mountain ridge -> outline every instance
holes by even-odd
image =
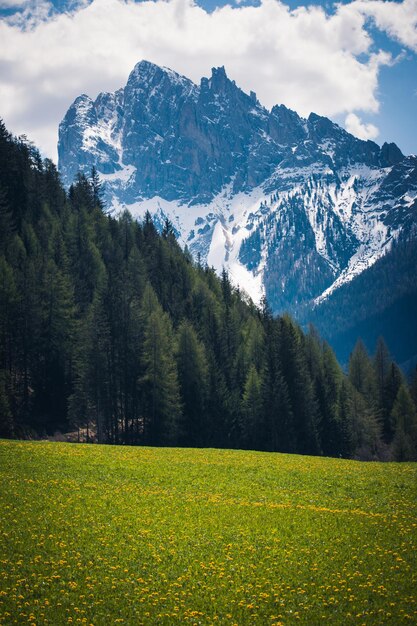
[[[59,166],[65,183],[69,185],[79,169],[86,172],[95,166],[103,180],[107,205],[117,211],[127,207],[134,216],[142,217],[148,209],[158,222],[169,218],[182,242],[193,254],[219,271],[226,267],[235,283],[239,284],[257,303],[266,292],[274,312],[286,310],[296,314],[300,307],[317,305],[376,261],[415,223],[413,205],[417,197],[417,156],[405,156],[394,143],[382,145],[356,138],[327,118],[311,113],[306,120],[283,105],[276,105],[269,111],[259,103],[255,93],[245,94],[227,75],[224,67],[213,68],[211,78],[202,78],[199,85],[167,68],[162,68],[148,61],[140,61],[132,71],[125,86],[112,94],[102,93],[94,100],[84,95],[74,101],[60,125],[59,134]]]

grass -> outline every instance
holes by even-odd
[[[342,460],[240,451],[137,448],[53,443],[0,441],[0,624],[52,625],[83,624],[98,626],[155,624],[318,625],[386,625],[417,624],[417,464],[360,463]]]

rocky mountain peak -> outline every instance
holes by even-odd
[[[389,143],[385,142],[381,148],[381,165],[386,166],[394,165],[400,162],[404,157],[403,153],[401,151],[395,143]]]
[[[228,78],[224,67],[213,68],[209,78],[202,78],[199,85],[171,70],[143,60],[134,67],[125,86],[114,93],[101,93],[94,102],[86,94],[78,97],[70,107],[59,129],[59,166],[64,181],[69,185],[79,169],[88,173],[94,164],[103,180],[107,205],[115,210],[126,207],[139,217],[149,210],[159,222],[168,217],[191,252],[218,269],[228,267],[232,278],[258,300],[265,291],[274,310],[295,310],[324,298],[375,262],[414,219],[417,194],[417,157],[404,157],[396,144],[384,144],[381,149],[375,142],[360,140],[327,118],[313,113],[306,120],[282,104],[274,106],[270,112],[260,104],[254,93],[247,94]]]
[[[129,76],[129,80],[132,79],[138,78],[142,79],[146,75],[150,75],[155,74],[155,72],[161,71],[163,68],[145,59],[141,59],[135,66]]]
[[[89,124],[93,123],[96,119],[93,100],[86,94],[82,94],[76,98],[74,102],[71,106],[68,112],[69,116],[69,120],[74,121],[76,119],[85,123]]]
[[[209,82],[211,90],[216,93],[224,93],[229,86],[234,83],[228,79],[224,66],[216,68],[212,68],[212,73]]]
[[[166,67],[160,66],[146,60],[142,60],[136,64],[136,65],[130,74],[127,83],[126,88],[139,87],[145,91],[150,88],[165,86],[170,85],[181,85],[190,87],[194,85],[191,80]]]
[[[310,113],[307,121],[308,123],[310,138],[317,143],[321,143],[325,141],[329,141],[343,146],[346,142],[353,142],[357,147],[362,144],[366,143],[350,134],[344,129],[337,124],[333,122],[327,117],[318,115],[315,113]]]

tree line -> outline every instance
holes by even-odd
[[[89,439],[104,443],[239,448],[334,456],[407,460],[417,459],[417,377],[409,384],[380,339],[373,359],[359,342],[351,356],[348,375],[343,372],[329,346],[312,327],[307,334],[287,315],[273,317],[266,301],[259,307],[232,285],[226,271],[219,277],[180,248],[169,220],[159,234],[148,213],[141,224],[126,212],[116,217],[106,213],[102,204],[99,178],[94,170],[89,178],[79,174],[67,193],[62,186],[54,163],[43,159],[26,138],[14,139],[0,123],[0,437],[38,437],[84,428]]]

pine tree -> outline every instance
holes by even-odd
[[[400,369],[396,364],[392,362],[389,368],[388,374],[386,378],[383,393],[383,408],[385,417],[384,426],[384,437],[386,442],[390,443],[394,437],[395,425],[392,420],[392,411],[400,388],[405,382],[404,376]]]
[[[355,389],[363,395],[367,401],[369,406],[376,410],[378,405],[377,390],[377,383],[375,373],[373,366],[363,342],[359,339],[350,357],[349,364],[349,378]]]
[[[264,318],[266,338],[266,344],[265,365],[262,378],[262,407],[264,427],[257,437],[260,442],[261,449],[273,451],[290,452],[297,452],[297,437],[294,414],[292,408],[288,385],[284,377],[281,363],[279,322],[268,316]]]
[[[81,384],[86,387],[86,392],[91,408],[91,416],[97,430],[97,439],[99,443],[115,443],[118,426],[113,410],[114,404],[114,391],[112,365],[112,350],[111,331],[106,298],[106,290],[97,293],[85,322],[87,326],[85,343],[82,333],[79,337],[86,352],[85,357],[87,371],[86,378],[81,371]]]
[[[383,404],[383,393],[386,379],[388,375],[391,362],[391,358],[387,347],[383,338],[379,336],[377,343],[376,351],[374,359],[374,366],[376,378],[376,382],[378,389],[379,396],[379,400],[381,407]]]
[[[90,180],[82,173],[78,172],[74,182],[69,189],[69,199],[73,208],[77,211],[83,209],[90,213],[94,210],[95,206],[94,191]]]
[[[417,366],[416,366],[413,374],[411,380],[410,390],[411,396],[414,402],[417,411]]]
[[[220,340],[220,360],[225,378],[230,391],[237,383],[236,374],[236,364],[239,341],[239,318],[235,307],[230,305],[225,308],[223,316]]]
[[[164,224],[162,232],[162,238],[167,239],[173,236],[175,237],[173,225],[171,221],[167,218],[165,218]]]
[[[0,423],[0,437],[13,437],[15,432],[15,427],[11,408],[9,384],[10,385],[7,371],[3,369],[0,369],[0,414],[1,418]]]
[[[104,260],[99,248],[95,227],[95,216],[93,212],[92,198],[87,197],[92,194],[88,181],[83,177],[80,183],[73,187],[76,200],[72,201],[73,212],[68,227],[68,247],[74,286],[74,292],[75,300],[81,316],[85,314],[93,301],[96,290],[100,289],[106,273]],[[78,203],[82,201],[90,203],[88,208],[83,204]]]
[[[260,447],[262,443],[259,436],[265,426],[263,422],[262,403],[262,382],[254,364],[249,369],[247,378],[244,387],[241,406],[241,442],[243,447],[251,449]]]
[[[71,382],[72,386],[71,393],[68,399],[68,421],[71,429],[75,427],[78,431],[84,427],[86,430],[86,442],[90,440],[91,427],[97,417],[94,407],[94,402],[95,396],[93,390],[98,381],[90,379],[90,367],[91,363],[90,358],[93,351],[92,342],[92,336],[90,331],[94,318],[94,324],[98,323],[93,306],[85,318],[74,321],[75,338],[73,348],[71,367]]]
[[[365,347],[362,341],[359,339],[349,359],[349,379],[357,393],[352,395],[352,399],[354,431],[356,432],[356,443],[355,448],[363,458],[378,458],[378,448],[381,444],[382,428],[382,417],[379,402],[377,381],[374,367]]]
[[[62,221],[62,227],[64,224],[65,214],[67,210],[67,199],[65,191],[62,186],[59,173],[54,163],[49,159],[45,159],[43,166],[42,188],[41,190],[43,201],[48,205],[55,216],[59,216]]]
[[[369,405],[365,397],[348,381],[349,385],[348,410],[352,447],[355,457],[364,460],[377,460],[379,451],[381,435],[381,425],[376,416],[374,411]]]
[[[236,359],[236,373],[237,383],[241,386],[243,386],[247,378],[251,366],[254,365],[257,372],[261,371],[263,367],[265,356],[265,334],[260,320],[254,316],[250,316],[240,325],[241,329],[238,344]]]
[[[182,416],[177,368],[174,356],[173,331],[169,317],[161,308],[154,292],[148,282],[144,291],[141,315],[144,325],[144,337],[142,359],[144,373],[141,381],[143,390],[142,394],[144,415],[144,442],[150,445],[173,444],[181,437],[182,426],[181,421]]]
[[[289,396],[294,417],[294,424],[297,440],[297,449],[303,454],[319,454],[321,450],[318,432],[318,423],[319,419],[318,408],[311,380],[308,373],[307,364],[303,348],[301,332],[287,315],[280,319],[280,354],[283,373],[288,386]]]
[[[388,443],[391,441],[393,435],[390,414],[393,405],[386,407],[387,394],[387,390],[392,362],[388,349],[382,337],[379,337],[374,360],[374,367],[377,389],[378,409],[382,422],[384,440]]]
[[[91,172],[90,180],[91,184],[92,195],[92,199],[94,206],[99,208],[100,210],[104,210],[103,193],[103,187],[97,170],[95,166],[93,166]]]
[[[220,350],[221,308],[220,303],[213,292],[203,280],[199,278],[194,286],[191,293],[191,320],[194,326],[198,331],[200,337],[206,346],[210,346],[214,352],[216,357],[220,359]]]
[[[16,346],[15,331],[17,330],[15,324],[18,302],[18,297],[12,269],[7,262],[4,257],[0,256],[0,436],[7,437],[13,436],[15,432],[15,420],[13,419],[12,404],[17,398],[13,396],[13,380],[18,372],[15,373]]]
[[[5,190],[0,183],[0,255],[4,254],[15,230],[13,215]]]
[[[398,392],[391,414],[395,430],[395,434],[392,444],[392,452],[395,461],[417,461],[417,413],[408,389],[406,385],[402,384]]]
[[[212,351],[208,351],[209,375],[209,389],[207,409],[208,436],[206,446],[211,447],[228,448],[232,447],[230,428],[234,420],[236,408],[233,404],[234,400],[227,386],[225,378],[222,369],[219,365]]]
[[[69,366],[71,361],[74,329],[74,313],[72,288],[69,279],[56,266],[50,259],[42,268],[40,276],[39,301],[36,308],[38,329],[34,356],[39,365],[32,363],[33,403],[33,411],[36,416],[38,427],[49,433],[56,428],[65,428],[67,412],[67,390]]]
[[[204,345],[199,341],[192,325],[187,321],[183,321],[178,330],[178,338],[177,357],[179,381],[183,406],[183,430],[180,443],[187,446],[202,446],[207,439],[208,432],[210,425],[205,418],[208,398],[208,365]]]
[[[323,378],[321,386],[323,390],[323,403],[320,433],[323,444],[323,450],[324,454],[332,456],[345,456],[350,447],[349,443],[348,428],[346,422],[343,420],[341,411],[343,374],[334,354],[330,347],[326,342],[323,346]]]
[[[338,419],[342,435],[342,447],[338,455],[347,458],[351,458],[355,451],[355,440],[354,427],[351,409],[351,401],[354,390],[346,377],[343,377],[341,382],[338,405]],[[326,441],[325,437],[322,441]]]

